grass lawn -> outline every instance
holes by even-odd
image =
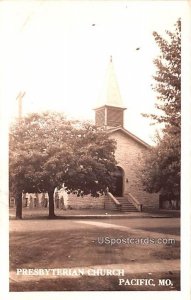
[[[161,260],[177,260],[180,256],[180,243],[176,241],[175,245],[113,245],[115,246],[98,244],[98,237],[108,236],[113,237],[130,237],[131,235],[112,228],[85,227],[83,228],[79,227],[73,228],[66,230],[53,230],[21,232],[10,232],[10,271],[16,271],[17,268],[31,268],[35,269],[56,268],[80,268],[97,265],[101,268],[104,265],[115,265],[115,268],[122,268],[118,265],[127,265],[136,263],[140,264],[148,264],[148,273],[137,272],[136,274],[127,274],[126,278],[152,278],[157,280],[161,278],[173,279],[173,287],[165,286],[158,286],[153,287],[143,286],[118,286],[118,277],[114,276],[92,277],[83,276],[79,278],[59,278],[53,279],[37,278],[32,281],[10,281],[10,291],[85,291],[128,290],[180,290],[179,280],[180,276],[179,271],[173,271],[167,269],[162,272],[153,272],[149,274],[152,269],[152,264]],[[141,236],[137,232],[137,237]],[[134,233],[133,237],[136,237]]]

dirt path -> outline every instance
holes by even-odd
[[[147,236],[148,237],[153,236],[156,238],[173,238],[177,241],[181,240],[180,239],[180,237],[176,235],[171,234],[159,233],[151,231],[147,231],[139,229],[133,229],[133,228],[121,225],[113,224],[109,224],[104,222],[98,221],[100,222],[88,221],[74,221],[75,223],[87,225],[96,226],[102,228],[111,228],[127,232],[131,234],[139,234],[143,236]]]

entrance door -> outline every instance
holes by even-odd
[[[123,195],[123,175],[124,173],[122,168],[118,167],[117,166],[117,170],[113,173],[113,175],[115,179],[115,185],[112,189],[111,191],[114,196],[122,197]]]

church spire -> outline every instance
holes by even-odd
[[[96,125],[99,126],[111,127],[122,126],[123,128],[123,112],[125,109],[122,100],[117,80],[114,68],[112,56],[110,56],[110,58],[106,74],[105,80],[100,96],[98,100],[97,107],[95,110],[96,114]]]
[[[108,105],[116,107],[119,107],[124,108],[121,96],[117,79],[114,67],[112,55],[110,58],[106,73],[105,80],[99,97],[97,105],[98,107],[104,105]]]

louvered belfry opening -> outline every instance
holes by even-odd
[[[101,127],[105,126],[105,107],[101,107],[101,108],[95,110],[95,125]]]
[[[120,126],[123,127],[124,123],[124,116],[123,114],[124,108],[115,107],[109,106],[102,106],[104,107],[97,108],[95,111],[95,122],[96,126],[103,127],[103,126],[110,127],[116,127]]]
[[[112,127],[122,126],[123,128],[123,113],[124,109],[116,107],[109,107],[108,105],[107,110],[107,126]]]

